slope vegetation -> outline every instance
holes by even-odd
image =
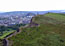
[[[65,15],[63,14],[53,13],[49,13],[44,15],[39,15],[32,18],[31,22],[28,27],[22,28],[22,26],[20,30],[23,32],[21,32],[15,36],[12,36],[10,39],[9,37],[10,44],[12,40],[13,43],[9,45],[11,46],[65,46],[65,35],[64,37],[65,33],[65,26],[64,21],[65,23],[64,19],[65,21]],[[38,26],[35,25],[38,24]],[[33,23],[34,23],[34,24],[33,25]]]

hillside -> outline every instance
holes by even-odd
[[[3,42],[4,41],[0,40],[0,46],[3,46]]]
[[[24,28],[20,27],[22,29],[19,29],[23,32],[21,32],[15,36],[13,36],[10,38],[9,39],[9,44],[10,42],[9,46],[65,46],[65,35],[64,37],[65,33],[65,26],[64,21],[65,23],[64,19],[65,21],[65,15],[63,14],[53,13],[49,13],[44,15],[40,15],[33,17],[31,20],[31,24],[30,22],[29,26]],[[38,26],[35,25],[38,24]],[[13,42],[13,43],[12,44],[12,42]]]
[[[52,23],[60,24],[64,24],[65,22],[65,14],[55,13],[50,13],[43,15],[39,15],[34,18],[34,21],[38,23],[40,23],[44,22],[45,24],[45,22],[50,23],[54,24]]]

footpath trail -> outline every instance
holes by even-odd
[[[8,38],[13,37],[11,36],[15,36],[21,32],[20,28],[13,33],[7,36],[3,39],[3,46],[9,46],[10,43],[9,42]],[[24,28],[28,26],[27,24],[26,26],[22,27]]]
[[[8,38],[13,37],[11,36],[16,36],[16,34],[18,34],[22,31],[19,29],[13,33],[9,35],[5,38],[3,39],[3,43],[4,45],[2,46],[9,46],[9,42]]]
[[[4,40],[3,44],[5,45],[2,46],[9,46],[10,43],[9,42],[8,38],[13,37],[11,36],[16,36],[17,33],[18,35],[21,31],[20,28],[13,33],[9,35],[5,38],[4,38],[3,42]],[[34,22],[32,22],[32,18],[30,24],[22,27],[23,28],[31,27],[35,26],[39,26],[40,25]]]

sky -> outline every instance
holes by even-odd
[[[0,12],[4,12],[13,11],[41,11],[54,10],[65,10],[65,0],[0,0]]]

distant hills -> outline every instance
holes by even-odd
[[[37,15],[38,14],[45,14],[49,12],[54,13],[61,13],[65,14],[65,12],[62,12],[65,10],[51,10],[47,11],[16,11],[6,12],[2,12],[1,11],[0,16],[10,16],[15,15],[13,16],[18,15],[20,15],[25,16],[29,14],[30,13]]]

